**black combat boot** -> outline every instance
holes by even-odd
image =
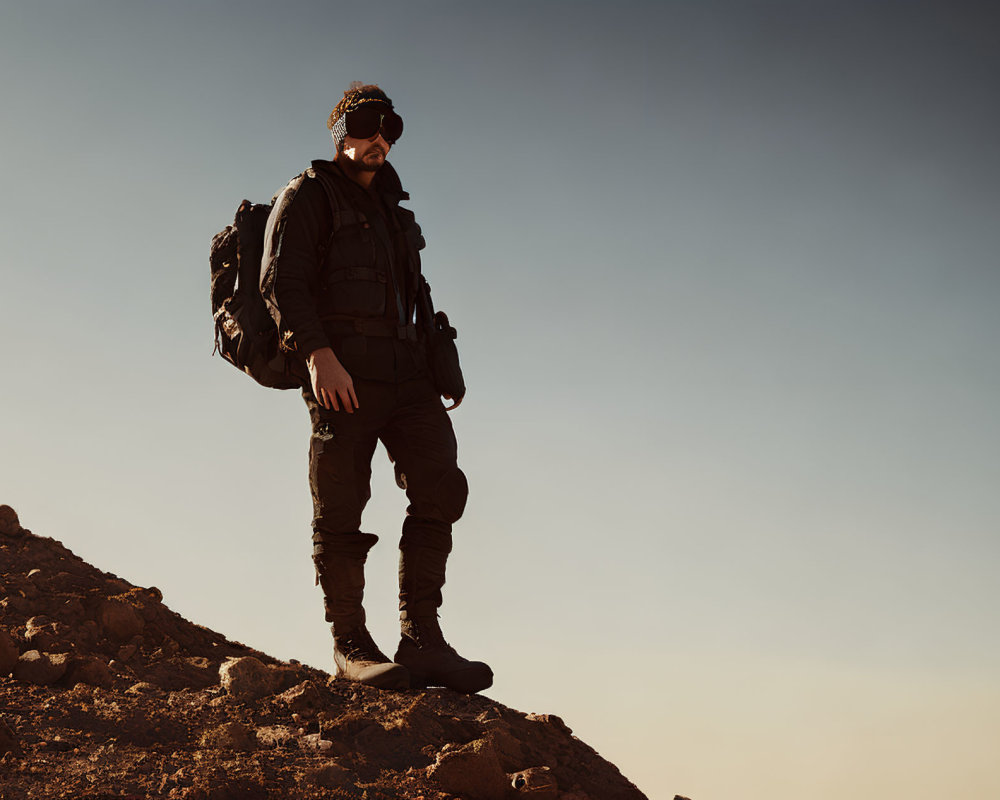
[[[412,688],[443,686],[464,693],[474,693],[492,686],[493,672],[484,662],[467,660],[445,641],[438,622],[437,609],[442,603],[441,589],[444,585],[446,563],[451,547],[451,536],[443,534],[408,537],[404,532],[401,548],[399,574],[400,584],[401,640],[393,660],[409,669]]]
[[[366,619],[362,603],[365,582],[364,569],[368,551],[377,541],[375,534],[357,533],[334,535],[319,532],[314,535],[314,558],[318,580],[323,589],[326,617],[334,637],[334,659],[337,677],[384,689],[409,689],[410,677],[406,668],[389,660],[378,648],[365,624]]]
[[[401,641],[394,657],[396,662],[403,665],[409,670],[411,687],[442,686],[460,692],[472,694],[488,688],[493,684],[493,673],[488,665],[479,661],[471,661],[463,657],[445,640],[436,616],[417,618],[405,618],[401,620]]]

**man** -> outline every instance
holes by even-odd
[[[310,384],[302,390],[311,417],[310,480],[314,506],[314,560],[334,638],[334,658],[338,676],[383,688],[438,685],[469,693],[490,687],[493,675],[488,665],[461,657],[444,639],[437,620],[454,522],[462,515],[467,497],[467,480],[457,465],[457,446],[450,420],[429,375],[424,337],[413,323],[420,277],[419,251],[425,243],[411,212],[398,205],[408,198],[386,156],[402,133],[402,121],[379,86],[353,84],[331,113],[328,123],[336,149],[334,161],[318,161],[280,194],[268,220],[261,290],[278,321],[283,342],[303,358]],[[399,588],[401,639],[392,662],[381,652],[368,632],[362,604],[366,555],[378,537],[360,531],[362,512],[370,496],[371,460],[378,440],[386,446],[409,501],[400,541]]]

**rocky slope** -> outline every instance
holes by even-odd
[[[91,566],[56,541],[25,531],[8,505],[0,508],[0,800],[31,798],[89,800],[179,798],[190,800],[249,800],[309,798],[379,798],[495,800],[525,796],[539,800],[640,800],[644,795],[555,716],[523,714],[482,696],[463,696],[444,690],[385,692],[336,680],[328,674],[294,662],[284,663],[180,617],[165,605],[157,588],[141,588]]]

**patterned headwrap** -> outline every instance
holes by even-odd
[[[331,113],[328,119],[327,126],[332,135],[336,152],[340,151],[347,134],[346,125],[346,114],[368,103],[381,103],[390,109],[394,108],[392,102],[384,92],[376,85],[363,85],[359,82],[354,82],[341,99]]]

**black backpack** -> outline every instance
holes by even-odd
[[[302,388],[307,380],[293,358],[279,347],[278,329],[261,295],[259,283],[266,224],[273,205],[253,204],[245,199],[237,210],[234,222],[213,237],[210,254],[212,311],[215,324],[215,352],[265,386],[280,389]]]

